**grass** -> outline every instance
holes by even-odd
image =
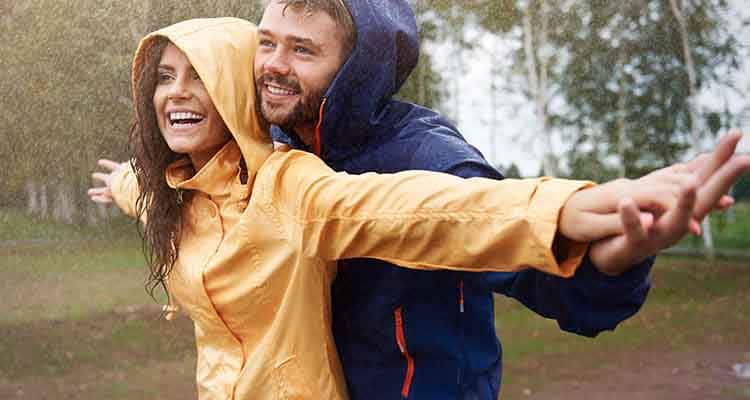
[[[716,249],[742,249],[750,251],[750,201],[746,201],[735,204],[730,211],[713,213],[711,217],[711,227]],[[701,238],[691,236],[684,239],[680,242],[680,246],[696,249],[703,248],[703,242]]]
[[[5,209],[0,211],[0,289],[3,295],[0,305],[0,398],[64,398],[113,399],[154,398],[178,399],[195,397],[193,381],[195,359],[191,324],[185,317],[169,323],[161,318],[161,304],[150,298],[144,289],[146,273],[139,238],[132,222],[116,218],[111,224],[99,227],[75,227],[27,217],[18,211]],[[167,395],[162,390],[171,387]]]

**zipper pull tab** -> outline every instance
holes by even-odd
[[[460,313],[464,313],[464,281],[460,279],[459,284],[459,309]]]

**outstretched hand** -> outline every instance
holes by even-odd
[[[715,209],[725,209],[732,205],[735,200],[725,194],[742,174],[750,170],[750,156],[734,154],[737,145],[743,136],[739,133],[732,133],[723,137],[714,152],[700,156],[688,163],[673,165],[631,182],[637,184],[631,189],[637,191],[645,182],[640,181],[652,175],[680,176],[675,182],[670,201],[662,202],[666,207],[653,208],[639,202],[637,196],[624,196],[617,204],[617,210],[623,229],[622,233],[593,243],[590,250],[591,260],[601,272],[615,276],[625,271],[631,266],[642,262],[645,258],[673,245],[689,233],[700,234],[700,223],[707,214]],[[642,213],[645,209],[653,214],[653,221],[644,221]]]
[[[93,172],[92,177],[95,182],[103,183],[105,186],[97,186],[90,188],[87,192],[87,194],[92,201],[102,204],[111,204],[114,200],[112,195],[111,186],[113,177],[127,167],[128,163],[126,162],[120,163],[106,159],[100,159],[97,163],[98,166],[105,170],[105,172]]]

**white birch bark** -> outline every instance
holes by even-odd
[[[530,94],[534,100],[536,115],[536,134],[541,136],[544,146],[544,155],[543,166],[545,175],[552,176],[558,176],[557,160],[554,154],[552,136],[549,129],[547,109],[548,105],[547,93],[548,75],[548,54],[543,54],[548,45],[548,8],[546,0],[540,0],[540,30],[537,44],[535,40],[531,10],[534,1],[528,0],[524,8],[522,21],[524,38],[523,43],[526,62],[527,76]],[[537,58],[540,62],[537,67]]]
[[[671,9],[678,23],[680,32],[686,69],[688,74],[689,82],[689,97],[688,101],[690,124],[691,122],[691,136],[693,143],[694,150],[697,155],[701,153],[700,133],[697,106],[696,102],[697,98],[696,87],[696,75],[695,68],[688,37],[687,25],[682,11],[677,0],[670,0]],[[715,259],[715,250],[710,225],[710,216],[706,216],[702,223],[703,239],[704,242],[705,256],[710,259]]]
[[[619,87],[617,107],[618,107],[617,114],[618,139],[617,146],[617,150],[620,161],[618,176],[623,179],[626,175],[626,162],[625,158],[627,142],[626,121],[625,82],[625,58],[624,51],[621,50],[618,57],[619,77]]]

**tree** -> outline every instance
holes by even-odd
[[[701,153],[701,130],[699,126],[697,99],[697,81],[695,63],[693,59],[687,24],[682,8],[678,3],[678,0],[670,0],[670,4],[672,12],[678,24],[684,59],[685,68],[688,78],[688,84],[687,82],[689,97],[687,103],[688,114],[693,148],[695,149],[696,153]],[[702,222],[702,234],[707,257],[712,260],[715,258],[715,252],[710,223],[710,216],[707,216]]]

